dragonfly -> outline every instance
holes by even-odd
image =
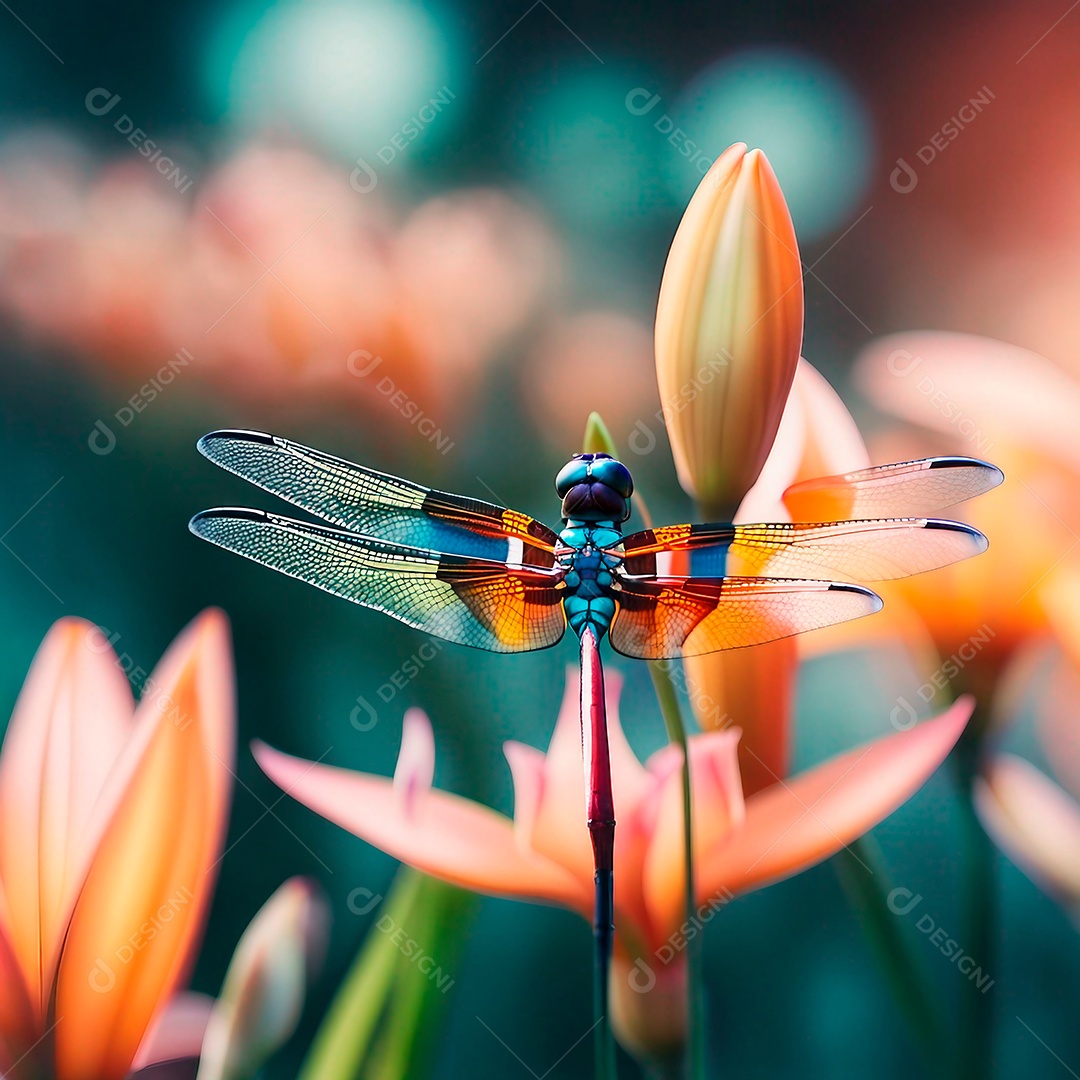
[[[624,534],[635,486],[628,467],[607,453],[574,454],[555,477],[563,524],[559,532],[520,511],[401,479],[271,434],[226,429],[204,435],[197,447],[211,461],[319,519],[312,522],[252,508],[217,508],[200,512],[189,523],[194,534],[232,552],[451,642],[500,653],[518,653],[555,647],[569,627],[579,641],[586,817],[596,864],[595,929],[600,971],[607,972],[614,936],[613,869],[615,826],[600,645],[605,638],[624,657],[661,660],[750,646],[872,614],[883,606],[880,597],[860,582],[892,579],[931,570],[986,550],[986,536],[966,524],[927,516],[989,490],[1005,479],[994,465],[969,457],[937,457],[882,466],[796,484],[784,496],[793,509],[829,506],[843,519],[828,523],[678,524]]]

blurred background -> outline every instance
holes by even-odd
[[[209,603],[227,610],[235,632],[242,746],[255,735],[288,752],[382,774],[392,771],[405,707],[425,706],[436,728],[439,785],[510,810],[504,738],[547,746],[569,650],[505,659],[446,647],[399,690],[389,681],[427,640],[410,630],[199,544],[185,529],[194,510],[249,501],[254,493],[195,453],[197,436],[220,425],[267,429],[394,473],[557,519],[552,475],[578,444],[588,411],[602,412],[659,519],[687,518],[657,412],[650,329],[664,257],[683,207],[711,160],[735,139],[764,148],[788,197],[807,270],[805,355],[832,380],[869,434],[881,421],[847,376],[857,353],[882,333],[927,326],[999,336],[1080,371],[1080,138],[1080,16],[1063,0],[986,4],[579,4],[313,0],[183,0],[158,6],[13,3],[0,9],[0,621],[0,691],[8,709],[47,626],[67,612],[98,621],[135,668],[149,669],[184,622]],[[711,1041],[724,1077],[910,1077],[918,1058],[829,866],[727,905],[708,936]],[[567,912],[485,899],[468,925],[435,1055],[438,1078],[591,1075],[590,1017],[589,927]],[[268,1076],[293,1077],[319,1017],[376,913],[352,914],[352,891],[386,892],[392,861],[280,795],[242,752],[231,832],[196,988],[215,992],[238,934],[286,876],[308,872],[326,886],[334,916],[331,958],[299,1032]],[[1080,947],[1066,915],[1002,859],[1003,944],[993,972],[1000,1076],[1054,1077],[1080,1069],[1080,1034],[1072,1020]],[[831,655],[803,666],[797,739],[799,765],[887,731],[896,689],[866,663]],[[939,776],[877,831],[901,883],[924,895],[941,926],[958,924],[948,784]],[[644,666],[626,664],[625,726],[643,755],[664,742]],[[957,971],[925,941],[926,963],[947,999],[966,990]]]

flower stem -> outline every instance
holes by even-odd
[[[685,894],[685,914],[688,921],[693,920],[696,912],[696,901],[693,842],[692,797],[688,740],[669,663],[648,661],[649,669],[670,740],[682,750],[682,783],[684,830]],[[688,1014],[686,1058],[690,1080],[705,1080],[704,999],[702,936],[700,932],[689,939],[687,946],[688,996]]]
[[[870,833],[852,841],[833,858],[832,862],[850,905],[857,915],[866,938],[883,969],[892,992],[918,1042],[927,1064],[936,1074],[950,1055],[943,1020],[944,1014],[937,990],[926,974],[922,960],[913,946],[909,926],[889,901],[893,894],[889,873],[880,849]]]
[[[981,754],[981,726],[973,722],[968,728],[976,734],[963,736],[952,757],[959,789],[959,806],[965,859],[962,901],[965,923],[965,947],[985,973],[993,970],[996,957],[996,897],[995,850],[976,813],[973,798]],[[962,1080],[991,1080],[993,1072],[994,999],[974,984],[968,984],[961,1005],[962,1042],[960,1047],[958,1077]]]

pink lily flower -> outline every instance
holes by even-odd
[[[433,790],[434,742],[428,717],[418,708],[406,713],[398,765],[393,779],[307,762],[258,743],[252,749],[261,767],[277,785],[310,808],[401,861],[439,878],[479,892],[559,904],[592,919],[593,865],[587,830],[580,810],[584,800],[576,674],[571,673],[548,753],[513,741],[504,745],[515,785],[514,819],[452,793]],[[905,802],[943,761],[963,730],[973,704],[964,698],[946,712],[907,731],[886,736],[744,798],[737,757],[739,729],[707,732],[690,738],[699,912],[703,922],[731,896],[787,878],[834,854]],[[685,990],[682,832],[680,750],[669,745],[642,764],[631,750],[618,718],[619,676],[608,674],[607,688],[614,795],[620,836],[615,855],[616,956],[611,1005],[613,1022],[622,1044],[640,1054],[677,1046],[683,1039]]]

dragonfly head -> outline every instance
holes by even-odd
[[[577,454],[561,469],[556,478],[556,491],[562,499],[562,515],[565,520],[622,522],[628,518],[630,513],[629,499],[633,491],[633,481],[629,470],[617,460],[604,453]]]

